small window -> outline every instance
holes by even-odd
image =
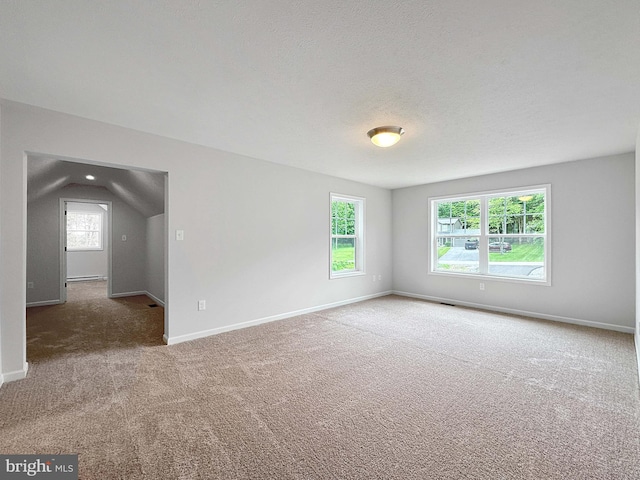
[[[434,198],[430,200],[432,219],[431,273],[498,277],[549,284],[549,273],[548,212],[551,187],[547,186],[529,187],[517,190],[471,194],[461,197]]]
[[[364,198],[353,197],[331,194],[331,237],[330,260],[330,278],[364,274],[364,240],[363,236],[364,228]]]
[[[67,251],[92,250],[103,250],[102,234],[103,214],[98,212],[81,212],[67,211]]]

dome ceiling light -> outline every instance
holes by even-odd
[[[402,127],[394,126],[384,126],[371,129],[367,134],[371,140],[376,146],[383,147],[389,147],[397,143],[405,132]]]

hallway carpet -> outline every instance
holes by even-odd
[[[150,308],[145,297],[111,300],[105,298],[71,299],[66,305],[28,309],[28,378],[0,388],[0,453],[79,453],[80,478],[85,479],[525,479],[640,479],[640,404],[632,335],[466,309],[390,296],[171,346],[162,346],[162,308]]]

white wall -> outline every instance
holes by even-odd
[[[635,258],[634,155],[629,154],[572,162],[395,190],[393,194],[393,246],[394,290],[458,303],[530,314],[546,318],[591,324],[631,332],[635,325]],[[478,279],[429,275],[429,252],[428,197],[450,195],[542,184],[551,184],[551,286],[535,285],[483,279],[486,289],[480,292]]]
[[[0,160],[0,224],[3,234],[0,256],[2,347],[4,371],[18,371],[23,368],[25,359],[25,195],[25,151],[168,172],[168,284],[166,293],[167,333],[169,340],[179,340],[236,326],[250,322],[391,291],[391,191],[266,162],[3,100]],[[366,266],[368,275],[329,280],[329,192],[366,197]],[[185,241],[175,241],[175,229],[185,230]],[[207,311],[196,311],[199,299],[207,300]],[[373,273],[382,275],[382,281],[372,282]]]
[[[68,202],[67,207],[67,211],[100,213],[102,216],[102,250],[91,250],[67,251],[67,278],[70,279],[88,277],[101,277],[106,278],[108,275],[108,249],[110,241],[110,235],[108,231],[108,212],[98,204],[94,203],[84,203]],[[29,265],[29,250],[28,248],[27,259],[27,265]],[[28,233],[31,222],[29,220],[28,225]],[[29,245],[29,232],[27,242]],[[29,216],[29,207],[27,215]],[[29,274],[27,280],[29,283]]]
[[[24,300],[25,296],[25,275],[24,260],[26,225],[24,221],[16,223],[16,219],[26,214],[26,184],[25,155],[19,152],[12,163],[5,160],[10,147],[8,140],[10,129],[7,121],[8,115],[2,103],[0,103],[0,115],[2,119],[0,126],[0,230],[2,234],[0,241],[0,336],[2,359],[2,373],[4,381],[16,380],[26,375],[27,365],[24,344],[26,332]],[[4,235],[8,228],[10,234]]]
[[[146,219],[146,237],[147,241],[146,248],[146,291],[157,301],[164,305],[165,299],[165,287],[164,283],[165,277],[164,263],[165,229],[165,214],[160,214]]]
[[[2,357],[3,359],[2,351],[3,323],[2,312],[0,308],[0,386],[4,383],[4,378],[3,371],[4,373]],[[1,161],[2,143],[2,108],[0,104],[0,159]],[[2,228],[1,215],[0,218],[0,251],[2,251]],[[4,291],[3,290],[3,279],[0,274],[0,292]],[[2,174],[2,168],[0,168],[0,188],[2,184],[1,178]],[[2,204],[0,200],[0,213],[2,209]],[[0,293],[0,299],[2,298]],[[2,265],[0,261],[0,266]]]
[[[60,227],[59,212],[60,198],[112,201],[112,214],[113,230],[111,237],[113,251],[111,287],[113,296],[146,290],[145,264],[146,260],[146,219],[139,213],[105,188],[75,185],[62,188],[48,194],[28,204],[27,211],[28,224],[27,233],[27,282],[34,282],[34,288],[27,290],[27,304],[36,304],[44,302],[53,303],[59,301],[60,269]],[[121,240],[123,234],[128,236],[126,243]]]
[[[635,162],[635,255],[636,253],[635,264],[636,268],[635,273],[635,290],[636,308],[635,331],[634,339],[635,340],[639,379],[640,379],[640,126],[639,128],[636,141]]]

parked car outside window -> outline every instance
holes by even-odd
[[[510,243],[505,242],[493,242],[489,243],[489,252],[506,252],[511,251],[512,248]]]
[[[465,241],[465,250],[477,249],[478,247],[479,242],[478,239],[470,239]]]

